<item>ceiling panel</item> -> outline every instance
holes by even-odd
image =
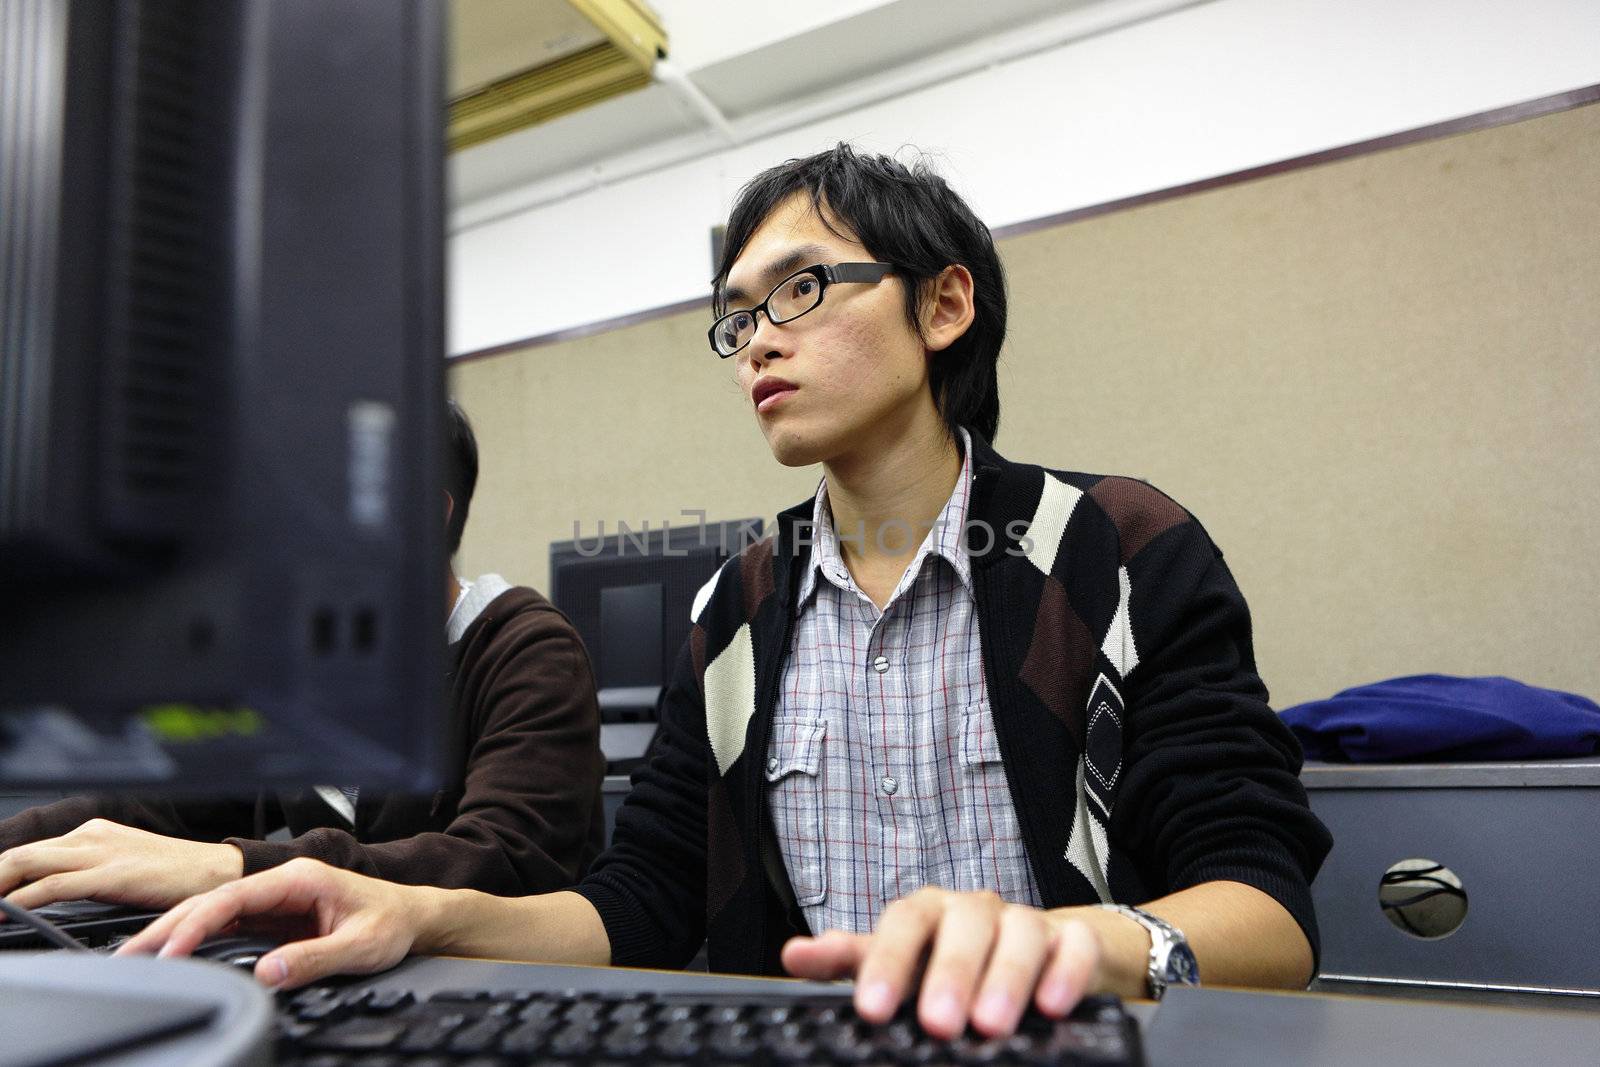
[[[1085,7],[1104,0],[967,0],[897,0],[694,71],[693,80],[730,119],[746,115],[792,100],[804,99],[977,40],[1046,17]]]
[[[450,6],[450,63],[447,84],[451,99],[517,72],[558,60],[605,41],[605,35],[565,0],[453,0]]]

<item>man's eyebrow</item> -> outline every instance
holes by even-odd
[[[761,291],[765,292],[767,286],[775,283],[799,268],[816,263],[827,258],[830,250],[825,247],[815,243],[797,246],[779,258],[768,263],[755,279],[761,286]],[[751,295],[742,288],[731,287],[724,290],[722,299],[726,307],[747,306],[753,301]]]

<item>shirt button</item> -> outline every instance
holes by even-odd
[[[775,772],[779,765],[779,759],[775,756],[771,756],[767,761],[766,767],[769,772]]]
[[[881,781],[881,786],[885,795],[893,796],[897,791],[898,787],[898,783],[897,779],[891,776],[884,776]]]
[[[881,674],[886,672],[889,668],[889,662],[886,657],[881,655],[872,660],[872,666],[875,671]]]

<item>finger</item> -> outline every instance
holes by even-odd
[[[906,995],[943,912],[943,895],[917,893],[892,903],[884,910],[857,971],[857,985],[854,999],[857,1012],[869,1021],[884,1022],[890,1019]]]
[[[830,930],[817,937],[793,937],[784,945],[781,958],[786,971],[796,977],[817,980],[831,980],[846,977],[855,973],[866,953],[871,937],[838,930]]]
[[[1084,922],[1069,919],[1059,925],[1049,959],[1039,983],[1035,999],[1038,1008],[1043,1014],[1053,1017],[1064,1017],[1094,985],[1099,973],[1102,950],[1098,935]]]
[[[85,871],[72,871],[49,875],[26,884],[5,897],[10,903],[26,909],[33,909],[61,901],[88,899],[97,899],[109,902],[116,894],[114,888],[107,884],[99,871],[93,869]]]
[[[999,917],[1005,907],[998,897],[987,894],[961,894],[950,898],[939,924],[919,999],[918,1014],[923,1028],[935,1036],[953,1038],[965,1029],[977,988],[995,943]]]
[[[351,923],[337,928],[326,936],[288,943],[263,956],[257,963],[254,974],[258,981],[274,989],[292,989],[335,974],[368,974],[384,970],[399,962],[405,951],[393,937],[384,937],[369,924]]]
[[[10,849],[0,856],[0,895],[7,895],[21,885],[61,871],[77,870],[89,865],[78,850],[56,844],[52,841],[35,843]]]
[[[1052,946],[1053,933],[1047,918],[1034,908],[1008,907],[1001,912],[998,935],[973,1008],[972,1023],[977,1030],[992,1036],[1004,1036],[1013,1032],[1039,980]]]
[[[290,864],[230,883],[218,889],[191,899],[183,915],[169,923],[166,917],[146,930],[139,940],[137,951],[155,950],[161,956],[187,956],[203,941],[222,932],[241,919],[264,914],[305,914],[313,910],[320,882],[300,877]],[[157,926],[162,939],[156,941]]]
[[[318,888],[295,876],[295,872],[284,867],[268,871],[253,878],[233,882],[200,897],[194,910],[174,927],[166,943],[158,953],[163,956],[188,956],[202,942],[254,917],[263,916],[271,918],[309,914],[315,909]]]
[[[157,951],[165,944],[171,930],[197,906],[200,898],[194,897],[180,903],[127,940],[114,951],[114,955],[146,954]]]

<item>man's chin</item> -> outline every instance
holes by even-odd
[[[784,466],[793,467],[811,466],[825,461],[828,454],[825,442],[812,435],[801,433],[786,427],[764,427],[765,436],[770,450],[777,461]]]

